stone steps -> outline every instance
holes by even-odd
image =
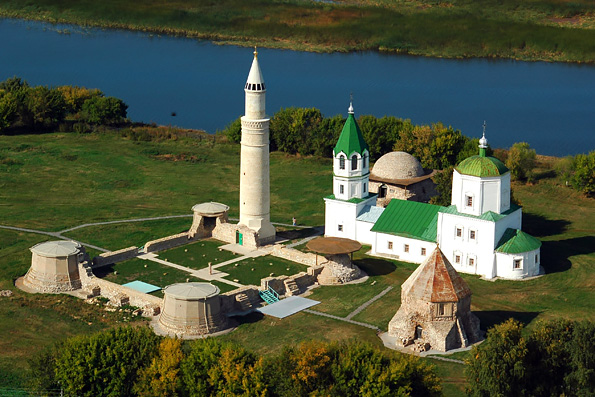
[[[290,279],[288,279],[284,281],[284,283],[287,291],[286,295],[289,296],[293,296],[298,295],[300,294],[300,290],[296,282]]]
[[[240,306],[241,311],[248,311],[252,309],[253,309],[253,305],[246,293],[241,293],[237,295],[236,296],[236,302],[238,302]]]

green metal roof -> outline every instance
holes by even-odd
[[[508,228],[505,232],[497,245],[496,252],[499,252],[511,254],[515,254],[533,251],[541,247],[542,242],[536,238],[520,230],[516,229]]]
[[[429,241],[436,242],[437,232],[437,223],[438,213],[443,207],[436,205],[403,200],[393,199],[386,208],[370,231],[390,234]]]
[[[348,200],[337,199],[334,194],[332,194],[323,198],[336,200],[343,201],[353,203],[360,203],[371,198],[372,197],[377,195],[375,194],[370,194],[367,196],[363,198],[360,198],[354,197]]]
[[[357,151],[361,156],[366,148],[369,152],[369,148],[363,137],[363,135],[352,113],[350,113],[346,121],[336,145],[333,150],[333,154],[335,157],[338,153],[343,152],[348,156]]]
[[[480,177],[490,177],[503,175],[510,170],[499,160],[493,157],[486,157],[479,155],[475,155],[464,160],[455,167],[457,171],[462,174]]]
[[[492,211],[488,211],[479,216],[458,212],[456,205],[451,205],[447,207],[442,207],[439,212],[444,213],[462,216],[494,222],[499,221],[499,220],[521,208],[521,207],[515,204],[511,204],[509,210],[499,214]]]

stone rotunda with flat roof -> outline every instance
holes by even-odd
[[[386,207],[392,198],[422,202],[427,202],[434,195],[436,195],[435,186],[431,178],[436,174],[437,170],[425,170],[420,163],[415,157],[408,153],[400,151],[396,151],[384,155],[377,160],[372,169],[369,177],[370,183],[370,193],[374,193],[378,195],[377,202],[377,206]]]
[[[227,318],[221,307],[220,289],[213,284],[202,282],[175,283],[164,289],[164,297],[162,309],[158,322],[159,326],[167,333],[172,333],[182,338],[198,336],[215,333],[227,329]]]
[[[30,248],[32,255],[31,266],[26,275],[22,278],[23,287],[43,293],[58,293],[76,290],[81,288],[81,282],[78,265],[84,258],[85,254],[85,250],[79,243],[72,241],[64,241],[51,241],[38,244]]]
[[[471,290],[440,250],[436,248],[432,253],[412,274],[403,284],[401,288],[401,305],[396,314],[389,323],[388,334],[399,339],[399,343],[405,346],[414,343],[417,350],[424,351],[430,349],[445,351],[468,346],[480,340],[481,336],[479,325],[479,319],[470,311],[471,297]]]

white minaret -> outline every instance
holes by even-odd
[[[257,232],[259,245],[275,242],[275,229],[270,220],[270,191],[269,168],[269,124],[270,120],[265,114],[265,102],[266,90],[257,56],[258,54],[255,47],[254,57],[249,75],[245,87],[245,114],[241,119],[242,128],[241,145],[240,194],[240,217],[239,224],[244,225]]]

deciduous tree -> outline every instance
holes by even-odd
[[[509,149],[507,159],[505,164],[510,169],[512,180],[523,180],[532,177],[535,165],[536,153],[534,149],[531,149],[529,144],[525,142],[519,142],[521,143],[516,143]]]

